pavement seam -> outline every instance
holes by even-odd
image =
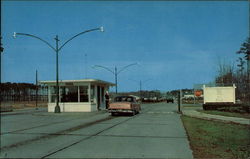
[[[58,150],[44,156],[41,158],[43,159],[48,157],[59,152],[68,148],[81,142],[89,139],[93,137],[99,136],[99,134],[105,131],[115,127],[118,125],[123,124],[121,123],[127,122],[127,121],[139,116],[140,114],[137,115],[132,117],[120,122],[113,125],[98,132],[94,134],[89,136],[90,137],[84,138],[82,139],[69,145],[62,148]]]
[[[48,157],[59,152],[68,148],[81,142],[89,139],[93,137],[99,136],[99,134],[105,131],[115,127],[116,126],[128,121],[129,120],[134,119],[134,118],[143,115],[141,114],[137,114],[137,115],[132,117],[132,118],[128,118],[128,119],[115,124],[116,125],[113,125],[98,132],[86,138],[84,138],[76,142],[74,142],[74,143],[64,147],[58,150],[44,156],[41,158],[43,159]],[[147,112],[151,109],[149,108],[148,107],[147,111],[144,109],[146,112],[144,113],[149,113]]]
[[[141,138],[186,138],[187,136],[180,137],[160,136],[138,136],[130,135],[132,136],[124,135],[96,135],[94,136],[110,137],[129,137],[134,138],[132,137]],[[47,135],[62,136],[68,136],[66,135],[73,136],[84,136],[89,137],[87,136],[92,136],[94,135],[82,134],[73,134],[69,133],[61,134],[50,133],[52,134],[42,133],[12,133],[15,134],[24,134],[29,135],[27,134],[32,135]]]
[[[24,115],[25,114],[26,116],[27,112],[19,112],[13,113],[15,112],[11,113],[6,113],[4,114],[0,113],[1,118],[2,117],[5,116],[18,115]],[[30,114],[40,113],[41,112],[45,112],[42,110],[40,111],[33,112]]]
[[[98,122],[100,122],[113,119],[113,118],[109,116],[103,119],[96,120],[88,123],[82,124],[84,125],[79,125],[65,130],[59,131],[55,133],[50,133],[43,136],[38,137],[28,140],[23,141],[13,144],[6,146],[1,147],[0,149],[1,151],[11,148],[20,146],[36,141],[43,139],[45,139],[46,137],[46,139],[57,136],[59,136],[55,134],[60,134],[68,132],[73,131],[80,129],[96,124]]]
[[[48,126],[52,125],[57,124],[68,122],[73,120],[77,120],[83,118],[81,117],[73,119],[72,119],[60,121],[48,124],[45,124],[32,127],[28,128],[26,128],[18,130],[8,132],[0,133],[0,135],[2,135],[10,133],[14,133],[23,131],[37,128],[42,127]]]
[[[127,136],[109,135],[99,135],[102,133],[119,125],[137,117],[140,117],[141,115],[141,114],[137,114],[139,115],[134,116],[131,118],[125,119],[125,120],[122,118],[123,121],[115,123],[111,123],[115,125],[113,125],[109,126],[109,127],[102,130],[93,134],[94,135],[84,135],[88,137],[84,138],[83,138],[78,141],[74,141],[76,142],[74,143],[71,142],[71,144],[67,143],[70,145],[64,147],[60,149],[61,148],[54,149],[54,153],[53,151],[53,149],[49,155],[47,151],[47,155],[42,157],[43,158],[48,158],[52,155],[57,153],[58,152],[68,148],[81,142],[89,139],[101,136],[120,137],[141,137],[139,136]],[[62,135],[72,135],[72,134],[63,134],[61,133],[68,130],[68,132],[74,131],[79,129],[86,128],[83,126],[84,127],[78,126],[64,130],[60,131],[57,132],[61,132],[59,134],[53,133],[48,134],[42,133],[49,136],[49,138],[52,137],[52,140],[54,136],[55,137]],[[18,134],[19,131],[12,133],[13,134]],[[148,111],[150,108],[148,109],[143,109],[145,110],[143,111]],[[82,135],[77,135],[73,134],[73,135],[77,136],[84,136]],[[146,117],[150,117],[151,116],[146,114],[146,116]],[[26,143],[23,145],[29,144],[31,143]],[[144,116],[145,114],[142,114],[142,116]],[[167,124],[162,124],[165,125],[169,125]],[[186,137],[181,137],[184,138],[188,138]],[[168,114],[164,114],[162,115],[166,115]],[[170,137],[168,138],[172,138],[174,137]],[[71,119],[74,120],[76,119]],[[100,123],[95,123],[98,124]],[[107,123],[102,123],[105,124]],[[153,137],[152,135],[151,138]],[[144,112],[146,113],[148,112]],[[70,121],[69,119],[68,121]],[[102,124],[101,122],[100,124]],[[158,136],[157,138],[159,138]],[[160,138],[162,138],[161,136]],[[165,136],[164,138],[166,138]],[[22,146],[21,144],[20,146]],[[32,144],[32,141],[31,142]]]

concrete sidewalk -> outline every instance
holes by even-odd
[[[213,120],[220,121],[227,123],[235,123],[239,124],[250,125],[250,119],[234,117],[230,117],[218,115],[213,115],[199,112],[195,110],[182,110],[182,114],[188,116],[198,118],[209,120]]]

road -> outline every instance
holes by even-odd
[[[143,104],[141,113],[134,116],[118,116],[112,117],[107,112],[103,111],[87,113],[62,113],[58,114],[50,113],[40,107],[38,111],[30,110],[1,114],[1,158],[186,158],[194,158],[190,149],[186,133],[179,116],[176,112],[177,107],[176,104],[156,103],[158,104]]]

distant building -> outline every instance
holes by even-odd
[[[105,92],[109,90],[109,87],[114,86],[116,84],[96,79],[82,79],[80,80],[63,80],[59,81],[59,104],[61,112],[89,112],[98,110],[102,108],[104,109],[105,107],[105,95],[104,97]],[[41,81],[38,83],[44,84],[48,86],[48,112],[54,112],[57,98],[56,97],[56,81]]]
[[[184,99],[196,98],[198,97],[193,94],[188,94],[183,96]],[[201,97],[203,97],[203,95],[198,96]]]

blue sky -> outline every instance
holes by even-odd
[[[168,1],[95,1],[91,2],[77,1],[23,1],[19,2],[13,1],[2,1],[2,42],[5,49],[2,58],[2,82],[25,82],[34,83],[36,68],[39,73],[39,80],[55,80],[55,52],[41,41],[23,36],[12,39],[13,32],[28,33],[38,36],[55,46],[55,35],[59,36],[60,41],[59,45],[78,33],[90,29],[104,26],[105,33],[97,31],[84,34],[76,38],[66,45],[59,53],[60,80],[73,79],[94,78],[114,82],[114,76],[109,72],[103,69],[92,69],[93,65],[101,65],[113,69],[116,65],[118,70],[127,65],[138,61],[138,65],[129,67],[118,75],[118,91],[135,91],[139,89],[139,80],[148,81],[142,84],[143,89],[152,90],[156,89],[164,91],[183,88],[192,88],[194,84],[212,82],[217,72],[218,61],[236,62],[237,57],[235,53],[248,36],[248,1],[219,1],[215,2],[181,1],[174,2]]]

